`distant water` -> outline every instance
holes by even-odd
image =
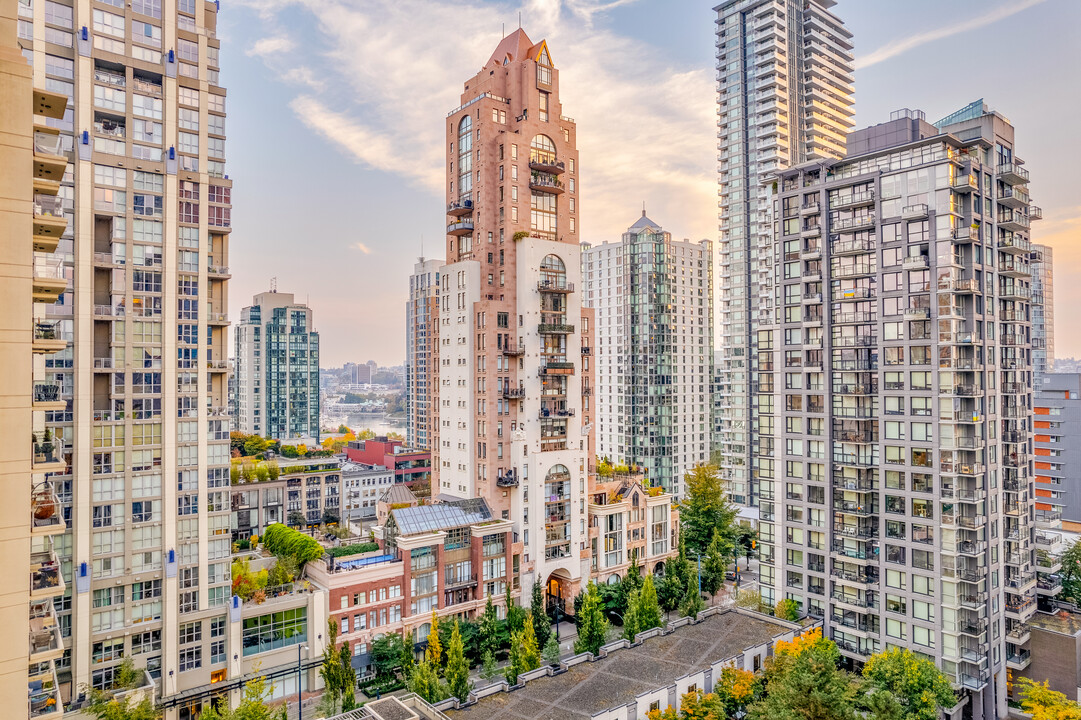
[[[366,429],[370,429],[378,435],[385,435],[392,432],[405,436],[407,429],[405,417],[391,417],[383,414],[365,413],[349,414],[347,425],[356,432]]]

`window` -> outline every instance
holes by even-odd
[[[201,654],[202,648],[198,647],[181,649],[179,657],[180,672],[201,668]]]
[[[306,632],[307,626],[306,607],[272,613],[258,617],[248,618],[243,621],[242,637],[243,653],[245,657],[270,650],[294,645],[305,642],[307,638]]]

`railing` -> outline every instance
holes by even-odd
[[[1013,162],[1000,164],[997,168],[997,173],[1000,175],[1012,175],[1022,179],[1022,182],[1028,182],[1030,177],[1029,172],[1019,164]]]
[[[539,291],[546,292],[573,292],[575,288],[573,283],[563,281],[543,280],[539,280],[537,286]]]
[[[60,400],[60,392],[61,388],[59,384],[55,383],[35,383],[33,387],[33,398],[34,402],[55,402]]]
[[[62,140],[59,134],[40,131],[35,131],[33,141],[33,148],[35,153],[46,155],[59,156],[63,154],[62,147]]]
[[[62,197],[39,194],[35,194],[33,202],[34,212],[35,216],[63,218],[64,213],[64,209],[63,205],[64,201]]]
[[[549,333],[573,333],[575,329],[574,325],[562,323],[540,323],[538,326],[538,332],[542,334]]]
[[[59,323],[55,322],[51,323],[41,322],[36,322],[34,328],[34,340],[58,340],[62,339],[58,331]]]
[[[530,187],[539,188],[544,188],[563,189],[564,185],[560,180],[540,174],[531,175],[529,182]]]
[[[505,104],[510,104],[510,99],[502,97],[489,92],[486,92],[474,98],[455,109],[447,113],[447,118],[483,99],[487,98]]]

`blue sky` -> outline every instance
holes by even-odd
[[[235,182],[230,305],[235,315],[276,276],[279,289],[309,300],[322,336],[322,366],[373,359],[382,364],[399,364],[404,356],[404,304],[409,273],[420,252],[442,258],[445,222],[442,191],[443,117],[457,105],[463,82],[477,71],[500,39],[503,26],[514,28],[521,10],[524,27],[534,42],[546,37],[561,75],[564,113],[577,118],[582,175],[581,237],[591,242],[615,239],[638,216],[641,204],[676,237],[716,238],[714,41],[711,3],[688,0],[530,0],[520,3],[473,0],[223,0],[218,24],[223,43],[222,79],[229,92],[229,173]],[[1081,209],[1076,170],[1081,164],[1081,61],[1081,3],[1074,0],[841,0],[834,10],[855,34],[857,127],[884,121],[898,107],[922,108],[931,122],[980,97],[1017,126],[1017,151],[1032,172],[1031,192],[1047,218],[1036,224],[1032,239],[1055,247],[1058,356],[1081,356],[1081,337],[1067,311],[1081,302]]]

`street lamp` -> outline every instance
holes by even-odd
[[[298,647],[298,720],[303,720],[302,671],[302,652],[309,649],[307,645],[300,644]]]

